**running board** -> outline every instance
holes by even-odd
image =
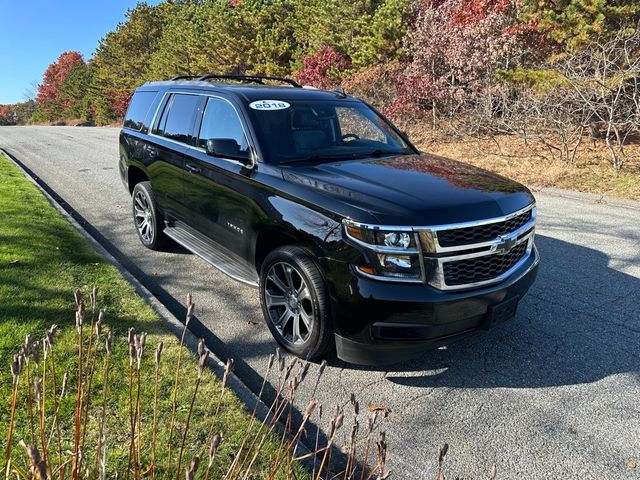
[[[254,287],[258,286],[258,277],[255,271],[243,260],[229,250],[210,240],[205,240],[199,235],[192,232],[188,229],[181,226],[169,226],[164,229],[164,233],[170,238],[188,250],[200,257],[225,274],[234,279],[250,286]]]

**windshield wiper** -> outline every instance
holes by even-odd
[[[377,157],[388,155],[401,155],[406,153],[402,151],[395,151],[377,149],[372,151],[355,154],[353,158]]]
[[[352,158],[351,156],[337,155],[312,155],[310,156],[285,160],[279,162],[281,165],[286,164],[317,161],[326,160],[332,160],[347,159]]]
[[[403,155],[408,154],[408,152],[400,151],[401,152],[378,149],[368,152],[355,153],[344,155],[312,155],[307,157],[285,160],[280,162],[280,165],[303,162],[309,162],[325,160],[342,160],[359,159],[369,157],[378,157],[386,155]]]

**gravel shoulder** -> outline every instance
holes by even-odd
[[[384,424],[390,449],[390,466],[396,479],[435,478],[436,449],[445,442],[451,446],[446,462],[448,477],[485,478],[494,462],[501,478],[637,479],[638,472],[627,467],[627,461],[640,458],[640,383],[640,245],[639,210],[633,205],[605,204],[596,199],[538,192],[539,223],[537,241],[542,257],[538,281],[521,304],[517,319],[492,331],[440,350],[426,352],[422,357],[387,370],[355,367],[331,358],[317,397],[328,408],[355,393],[363,407],[373,404],[386,406],[392,411]],[[183,318],[185,293],[192,292],[198,307],[194,333],[205,336],[209,345],[220,358],[234,357],[237,375],[254,391],[259,390],[267,358],[276,346],[262,320],[256,291],[232,281],[177,245],[162,253],[148,251],[139,244],[130,216],[130,200],[117,175],[118,129],[102,128],[44,127],[1,127],[0,144],[51,188],[81,224],[178,318]],[[303,410],[311,391],[298,400]]]

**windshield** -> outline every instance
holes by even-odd
[[[293,100],[289,101],[275,101],[266,100],[251,103],[248,110],[253,117],[253,123],[261,147],[268,163],[277,163],[282,164],[309,161],[319,162],[396,154],[414,153],[407,143],[394,131],[392,127],[364,103],[356,101]]]

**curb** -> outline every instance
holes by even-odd
[[[550,187],[543,187],[535,185],[530,185],[529,188],[535,193],[542,193],[548,195],[586,202],[596,204],[603,204],[627,209],[640,210],[640,201],[619,198],[606,195],[574,191]]]
[[[70,215],[42,186],[23,166],[19,160],[5,149],[0,146],[0,150],[45,197],[49,202],[88,242],[95,251],[107,262],[116,268],[119,272],[134,288],[136,292],[158,315],[168,329],[179,340],[184,332],[184,324],[176,317],[138,280]],[[256,407],[256,420],[263,421],[270,416],[268,406],[232,372],[227,376],[227,388],[233,392],[245,406],[249,414]],[[225,364],[210,350],[207,365],[220,380],[224,376]],[[193,353],[197,353],[198,339],[188,328],[185,333],[184,345]],[[294,455],[304,455],[312,453],[302,442],[298,442],[296,449],[291,453]],[[285,431],[283,423],[278,422],[275,429],[281,433]],[[308,466],[309,461],[303,461],[302,463]]]

